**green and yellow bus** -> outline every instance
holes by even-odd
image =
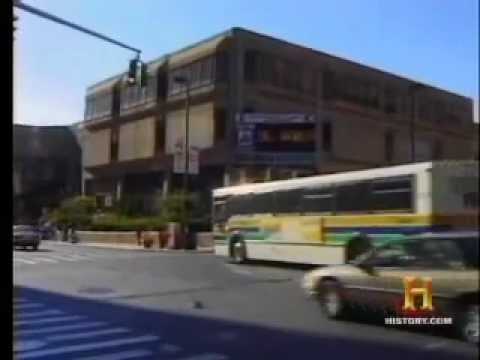
[[[219,188],[213,191],[213,226],[215,242],[215,253],[237,262],[253,259],[311,264],[342,264],[357,256],[372,245],[417,233],[448,230],[459,228],[478,229],[478,161],[440,161],[418,163],[365,170]]]

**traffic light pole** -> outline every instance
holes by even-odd
[[[98,38],[126,49],[132,51],[136,53],[136,59],[139,60],[140,58],[141,50],[135,48],[118,41],[99,33],[68,21],[46,12],[38,9],[26,4],[19,0],[15,0],[13,6],[46,19],[63,25],[97,38]]]

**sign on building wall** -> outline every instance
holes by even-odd
[[[236,122],[237,130],[237,146],[235,156],[236,163],[288,166],[288,165],[299,166],[313,166],[315,161],[315,117],[311,114],[296,113],[284,114],[262,113],[246,113],[242,114],[237,114]]]

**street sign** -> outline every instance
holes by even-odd
[[[174,164],[173,169],[174,173],[179,174],[185,174],[185,162],[186,162],[184,150],[184,145],[182,139],[180,139],[175,143],[174,160]],[[188,173],[196,176],[199,172],[199,157],[200,149],[195,146],[191,146],[190,149],[189,156]]]

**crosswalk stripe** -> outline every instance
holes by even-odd
[[[65,354],[69,353],[93,350],[106,348],[110,347],[114,347],[145,342],[150,342],[159,340],[159,336],[147,335],[138,337],[130,338],[117,339],[108,341],[89,343],[76,345],[65,346],[52,349],[37,350],[25,352],[20,354],[22,359],[33,359],[42,357],[47,356]]]
[[[33,335],[42,334],[46,334],[65,331],[77,330],[98,327],[106,325],[108,324],[104,322],[88,322],[84,323],[70,325],[66,325],[49,327],[37,329],[29,330],[22,330],[16,331],[16,335],[21,336]]]
[[[47,341],[56,341],[73,340],[86,338],[98,336],[125,333],[129,332],[130,330],[126,328],[111,328],[113,329],[108,329],[92,331],[72,334],[60,335],[56,335],[47,337]]]
[[[108,354],[104,354],[96,356],[88,357],[84,357],[76,359],[77,360],[127,360],[131,359],[140,358],[153,355],[151,351],[140,349],[138,350],[132,350],[121,352]]]
[[[40,262],[57,263],[59,262],[56,260],[45,257],[33,257],[34,261]]]
[[[14,298],[13,301],[15,304],[25,303],[29,301],[29,299],[23,298]]]
[[[22,263],[29,264],[33,265],[37,263],[36,262],[29,260],[28,260],[21,258],[13,258],[14,262],[18,262]]]
[[[24,320],[14,321],[14,325],[16,326],[23,325],[33,325],[50,323],[67,321],[71,321],[84,319],[84,317],[82,316],[63,316],[59,317],[53,318],[40,319],[28,320]]]
[[[78,259],[69,257],[66,255],[60,255],[54,254],[56,255],[50,255],[50,257],[51,257],[58,260],[69,261],[78,261]]]
[[[45,305],[38,303],[27,303],[25,304],[17,304],[13,305],[14,310],[21,310],[35,308],[43,307]]]
[[[65,314],[61,311],[57,310],[53,309],[54,310],[47,310],[35,312],[27,313],[20,313],[16,315],[17,318],[22,319],[27,318],[31,318],[49,315],[60,315]]]
[[[75,258],[77,258],[81,260],[87,260],[91,259],[91,257],[87,255],[79,254],[69,254],[69,256],[71,256]]]

